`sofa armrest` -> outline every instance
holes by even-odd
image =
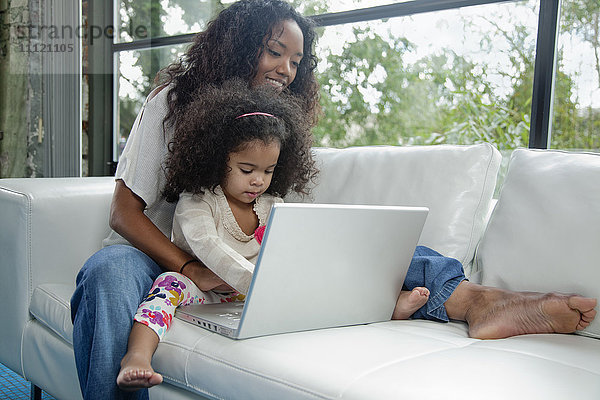
[[[0,180],[0,270],[1,276],[0,291],[4,308],[9,314],[6,319],[8,323],[0,324],[0,361],[15,371],[22,373],[20,344],[23,330],[30,318],[29,305],[34,288],[44,283],[60,283],[74,285],[76,275],[87,258],[101,247],[102,240],[109,233],[108,216],[110,201],[114,187],[114,177],[96,178],[42,178],[4,179]]]

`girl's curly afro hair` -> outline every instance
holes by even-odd
[[[240,151],[251,141],[259,140],[265,143],[280,142],[280,156],[267,192],[277,196],[283,196],[291,190],[301,193],[307,193],[307,185],[317,174],[311,150],[312,138],[310,128],[311,124],[295,97],[282,93],[278,94],[273,88],[267,85],[250,89],[246,82],[238,79],[218,85],[207,86],[195,94],[194,99],[175,122],[174,138],[169,142],[169,154],[164,166],[167,178],[164,194],[168,201],[176,201],[183,190],[195,194],[203,193],[205,189],[212,190],[224,181],[227,171],[227,161],[231,152]],[[276,117],[256,115],[236,119],[242,114],[258,112],[271,114]]]
[[[240,78],[249,83],[257,73],[258,61],[264,50],[265,39],[270,38],[274,26],[284,20],[294,20],[302,31],[304,40],[303,57],[298,67],[295,79],[286,90],[297,96],[304,111],[310,118],[311,124],[316,125],[320,111],[318,84],[314,74],[317,63],[317,59],[314,53],[314,45],[316,38],[313,22],[300,14],[287,2],[280,0],[241,0],[232,4],[222,11],[209,23],[204,31],[197,34],[192,44],[181,60],[170,65],[158,74],[156,83],[166,83],[170,85],[168,96],[169,112],[164,121],[169,121],[184,109],[192,99],[198,88],[207,85],[219,84],[233,78]]]

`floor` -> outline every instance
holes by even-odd
[[[20,376],[0,363],[0,400],[13,400],[30,399],[31,390],[29,382],[26,381]],[[43,392],[42,399],[45,400],[55,400],[53,397]]]

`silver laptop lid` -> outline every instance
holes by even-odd
[[[390,319],[428,212],[425,207],[368,206],[283,203],[273,207],[236,337],[241,338],[296,331],[375,322]]]

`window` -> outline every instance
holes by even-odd
[[[117,32],[115,36],[115,42],[123,43],[146,39],[193,33],[204,29],[205,24],[216,12],[222,8],[216,1],[204,0],[199,1],[179,0],[147,0],[143,1],[133,0],[118,0],[119,8],[115,11]]]
[[[316,20],[320,37],[317,44],[322,98],[325,114],[315,132],[318,144],[333,146],[376,144],[421,144],[490,142],[506,152],[518,146],[546,146],[550,125],[547,110],[552,91],[552,71],[542,57],[554,60],[552,28],[556,28],[556,14],[546,10],[558,10],[559,0],[504,1],[500,0],[394,1],[339,0],[334,2],[322,0],[297,1],[298,9]],[[202,29],[210,18],[233,1],[203,0],[199,3],[186,0],[120,0],[113,11],[118,26],[111,52],[115,67],[112,161],[116,161],[137,112],[149,90],[155,73],[184,52],[194,33]],[[581,127],[598,123],[597,106],[583,98],[600,98],[589,91],[589,85],[583,84],[578,91],[565,96],[563,74],[570,75],[573,85],[584,71],[567,62],[567,51],[577,52],[580,48],[561,43],[567,39],[575,44],[585,42],[585,36],[563,15],[562,25],[573,25],[570,31],[561,35],[555,94],[552,147],[579,148],[584,144],[565,145],[572,135],[563,128],[575,119]],[[580,101],[567,113],[559,112],[562,105],[574,103]],[[563,0],[565,10],[581,1]],[[582,2],[597,9],[595,0]],[[598,144],[589,145],[585,148],[598,148]],[[595,72],[592,62],[588,69]]]
[[[118,104],[116,120],[117,133],[113,151],[115,162],[118,158],[124,147],[134,121],[145,99],[151,89],[154,77],[158,71],[180,57],[186,50],[186,44],[180,44],[139,50],[123,51],[116,54],[118,68],[117,72]]]
[[[159,70],[173,62],[184,53],[194,32],[201,31],[205,25],[223,6],[216,1],[158,0],[143,1],[119,0],[119,10],[115,10],[116,20],[115,46],[116,74],[115,84],[116,92],[116,100],[112,157],[113,162],[117,161],[122,151],[136,116],[152,87],[154,77]]]
[[[563,0],[560,19],[560,32],[558,42],[557,70],[555,78],[551,142],[551,148],[600,152],[600,3],[596,0]]]
[[[489,142],[501,150],[527,146],[533,82],[538,11],[536,0],[485,5],[425,13],[381,20],[325,27],[318,42],[319,72],[325,115],[315,133],[319,145],[336,146],[386,144],[398,145],[451,143],[458,144]]]

